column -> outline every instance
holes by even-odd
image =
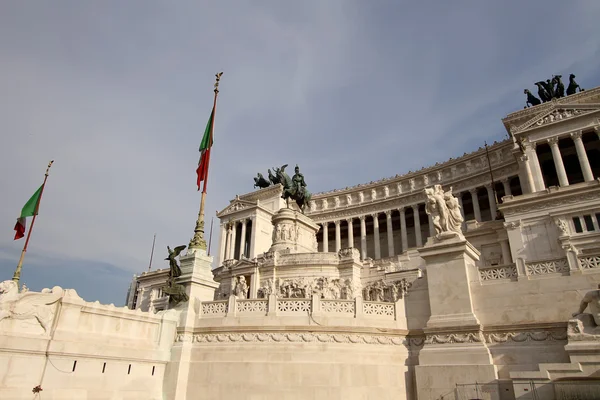
[[[254,216],[250,218],[251,224],[251,231],[249,249],[249,258],[252,259],[255,257],[255,245],[257,229],[257,223],[258,217]]]
[[[474,188],[473,189],[469,189],[470,194],[471,194],[474,212],[476,221],[481,222],[481,213],[477,194],[477,190],[478,189]]]
[[[394,256],[394,247],[393,228],[391,214],[391,210],[385,211],[386,217],[387,239],[388,245],[388,257],[390,257]]]
[[[558,144],[558,138],[551,138],[547,140],[550,145],[552,153],[554,163],[558,176],[560,186],[563,187],[568,186],[569,184],[562,158]]]
[[[226,249],[227,234],[227,227],[225,222],[225,224],[221,223],[220,235],[219,254],[219,265],[222,265],[226,255],[225,253]]]
[[[593,174],[591,169],[584,145],[582,141],[582,131],[578,131],[570,134],[574,142],[576,149],[577,154],[585,182],[594,180]]]
[[[326,222],[322,224],[323,234],[323,252],[328,252],[328,222]]]
[[[502,180],[503,187],[505,195],[505,196],[509,196],[512,195],[509,178],[506,178]]]
[[[531,163],[531,171],[535,188],[532,192],[540,191],[545,189],[545,184],[539,162],[538,156],[536,150],[536,143],[532,143],[531,146],[529,162]]]
[[[245,247],[246,229],[247,219],[243,219],[241,223],[242,223],[241,236],[240,240],[239,251],[240,258],[241,260],[244,255],[245,257]]]
[[[522,182],[526,183],[526,185],[528,193],[532,193],[536,192],[536,188],[534,183],[533,178],[531,167],[529,163],[529,159],[527,155],[522,155],[519,159],[524,167],[525,171],[525,179],[521,179],[521,183]],[[523,192],[526,193],[525,189]]]
[[[365,216],[359,216],[360,224],[361,246],[361,257],[363,260],[367,258],[367,248],[366,231],[366,227]]]
[[[497,210],[496,205],[495,194],[494,189],[491,184],[486,184],[488,185],[485,185],[487,191],[490,210],[491,215],[491,219],[492,221],[496,219],[496,214]]]
[[[226,245],[225,252],[225,260],[227,260],[231,258],[231,239],[232,223],[227,223]]]
[[[373,219],[374,231],[374,241],[375,255],[375,259],[381,259],[380,243],[379,228],[378,215],[377,213],[372,215]]]
[[[353,220],[354,219],[350,218],[346,220],[348,227],[348,247],[353,248],[354,246],[353,227]]]
[[[416,242],[416,246],[418,247],[422,247],[422,237],[420,224],[419,207],[418,205],[414,205],[412,206],[414,218],[414,223]]]
[[[457,197],[460,208],[461,214],[463,218],[464,221],[465,217],[463,204],[462,193],[455,193],[454,195]]]
[[[237,222],[233,222],[232,225],[231,241],[230,252],[230,257],[231,259],[235,259],[235,248],[237,229]]]
[[[408,247],[408,241],[406,224],[405,209],[404,207],[403,207],[399,209],[400,214],[401,230],[401,236],[402,250],[403,252],[407,251]]]
[[[340,221],[338,220],[336,221],[334,221],[335,227],[335,251],[338,252],[341,248],[341,238]]]
[[[507,265],[512,264],[512,258],[510,250],[509,243],[508,239],[504,239],[500,241],[502,253],[503,265]]]

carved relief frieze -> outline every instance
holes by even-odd
[[[305,299],[315,295],[323,299],[343,299],[350,300],[356,298],[360,293],[361,287],[359,282],[356,282],[351,279],[333,279],[328,277],[308,278],[302,277],[291,279],[277,279],[274,283],[270,282],[266,282],[264,286],[265,288],[264,293],[276,293],[279,298],[294,298]]]
[[[366,301],[389,302],[395,302],[406,295],[409,289],[413,284],[405,278],[392,282],[386,282],[382,279],[369,284],[363,288],[363,299]]]
[[[362,344],[407,346],[407,342],[405,336],[395,335],[381,335],[359,334],[300,332],[244,332],[242,333],[221,333],[197,334],[193,336],[193,342],[203,344],[232,342],[241,343],[328,343]],[[184,337],[184,335],[177,335],[178,342],[180,336]]]
[[[532,342],[555,341],[563,341],[567,340],[567,333],[566,329],[549,329],[547,330],[511,331],[487,333],[484,334],[485,342],[491,344],[499,344],[511,342],[516,343]]]
[[[514,207],[507,206],[502,212],[506,215],[511,215],[536,211],[545,210],[551,207],[567,206],[574,204],[578,204],[582,202],[600,199],[600,192],[595,192],[582,195],[577,195],[552,199],[553,198],[544,198],[544,201],[538,201],[532,204]]]
[[[445,333],[427,334],[425,340],[425,344],[431,345],[446,344],[480,343],[484,342],[484,338],[481,332],[466,332],[464,333]]]

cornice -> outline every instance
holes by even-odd
[[[497,207],[507,216],[535,211],[546,211],[550,208],[560,206],[567,206],[581,203],[582,202],[600,199],[600,178],[593,181],[581,183],[564,187],[552,187],[539,192],[514,197],[510,196],[504,198],[504,202]]]
[[[338,195],[344,195],[349,193],[381,187],[388,185],[395,185],[400,182],[421,177],[426,174],[430,174],[445,169],[451,168],[460,164],[485,155],[486,151],[484,147],[480,147],[471,153],[467,153],[455,159],[451,158],[447,161],[428,167],[424,167],[417,171],[411,171],[405,174],[369,182],[370,183],[360,184],[342,189],[335,189],[325,192],[314,193],[312,196],[313,199],[321,199],[329,196],[333,194]],[[489,152],[493,153],[506,147],[512,150],[513,144],[512,139],[507,139],[500,142],[495,142],[487,148]]]

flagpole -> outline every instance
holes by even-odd
[[[211,220],[211,224],[209,237],[208,250],[207,255],[210,255],[210,252],[212,240],[213,227],[214,217],[212,217]]]
[[[27,234],[26,240],[23,248],[21,254],[18,264],[13,276],[13,281],[15,281],[18,288],[24,258],[28,245],[30,238],[34,225],[38,212],[46,182],[49,175],[49,170],[55,160],[51,160],[48,165],[45,174],[44,180],[38,201],[36,206],[31,225]]]
[[[152,270],[151,269],[153,257],[153,254],[155,246],[156,233],[155,232],[153,239],[153,243],[152,247],[151,254],[150,258],[148,271]]]
[[[189,249],[198,249],[207,250],[207,244],[204,235],[204,215],[206,194],[210,161],[210,156],[211,146],[207,150],[207,158],[206,173],[203,182],[199,214],[194,231],[194,235],[188,246]],[[214,98],[213,109],[211,117],[210,137],[213,138],[214,124],[214,120],[216,112],[217,99],[219,91],[218,88],[222,72],[216,74],[216,81],[214,85]]]

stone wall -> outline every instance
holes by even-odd
[[[20,312],[33,317],[25,319],[6,318],[0,321],[0,397],[4,399],[32,399],[32,389],[39,385],[42,389],[41,396],[45,399],[108,399],[121,398],[146,400],[163,398],[162,390],[165,367],[170,358],[170,350],[175,336],[177,323],[174,311],[151,314],[108,305],[85,302],[73,291],[54,288],[52,292],[62,294],[58,302],[51,305],[32,305],[39,294],[29,293],[10,305]],[[46,319],[48,328],[46,332],[35,317],[36,313]],[[9,303],[3,298],[3,309]]]

